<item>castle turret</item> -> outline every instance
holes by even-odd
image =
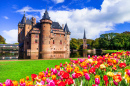
[[[41,25],[41,48],[42,52],[50,52],[51,51],[50,48],[50,36],[51,32],[50,34],[51,30],[51,27],[52,21],[51,21],[48,13],[47,10],[46,10],[43,17],[40,21]]]
[[[66,48],[66,52],[67,50],[69,53],[70,49],[70,34],[71,34],[67,25],[67,24],[66,22],[64,29],[65,34],[67,42]]]
[[[83,42],[83,49],[87,49],[87,41],[86,36],[85,29],[84,29]]]

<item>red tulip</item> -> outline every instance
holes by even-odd
[[[64,82],[62,81],[57,85],[60,86],[66,86]]]
[[[119,67],[124,68],[122,67],[126,67],[126,63],[121,63],[120,62]]]
[[[72,78],[67,78],[69,79],[66,79],[65,83],[68,85],[70,85],[74,83]]]

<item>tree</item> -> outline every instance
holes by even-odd
[[[95,38],[97,39],[93,40],[91,44],[92,44],[92,47],[97,49],[100,48],[99,45],[99,38]]]
[[[70,48],[73,49],[78,49],[79,48],[78,44],[77,39],[73,38],[71,38],[70,43]]]
[[[0,44],[5,44],[5,40],[0,34]]]

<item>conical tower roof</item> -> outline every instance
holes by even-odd
[[[44,14],[42,18],[42,20],[47,20],[45,19],[50,20],[49,13],[48,15],[47,9],[46,9]]]
[[[66,23],[64,28],[64,32],[70,32],[69,29],[67,25],[67,23]]]
[[[85,28],[84,31],[83,39],[87,39],[86,38]]]

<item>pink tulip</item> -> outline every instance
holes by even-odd
[[[41,81],[41,84],[44,85],[46,83],[43,81]]]
[[[23,83],[19,83],[20,86],[25,86],[27,84]]]
[[[63,80],[63,78],[64,77],[60,76],[60,79]]]
[[[53,73],[56,74],[57,74],[57,70],[55,69],[53,69]]]
[[[60,67],[62,67],[62,63],[60,63]]]
[[[100,82],[99,78],[95,78],[95,84],[100,84]]]
[[[75,74],[77,73],[73,73],[72,76],[73,80],[74,79],[76,78]]]
[[[51,72],[53,72],[53,68],[51,68]]]
[[[85,78],[86,80],[90,80],[90,77],[88,73],[85,73]]]
[[[3,86],[2,82],[1,84],[0,82],[0,86]]]
[[[130,70],[128,70],[127,73],[130,77]]]
[[[47,78],[46,80],[48,84],[50,81],[51,80]]]
[[[80,59],[80,63],[81,63],[85,60],[82,59]]]
[[[60,72],[59,71],[57,75],[60,76]]]
[[[117,82],[113,80],[114,85],[118,86],[118,83]]]
[[[5,83],[6,86],[10,86],[11,84],[11,80],[7,79]]]
[[[53,80],[50,80],[49,85],[50,86],[55,86],[55,84]]]
[[[48,72],[48,71],[46,71],[45,73],[47,76]]]
[[[90,55],[88,55],[88,59],[90,59]]]
[[[47,72],[49,69],[50,68],[47,68]]]

